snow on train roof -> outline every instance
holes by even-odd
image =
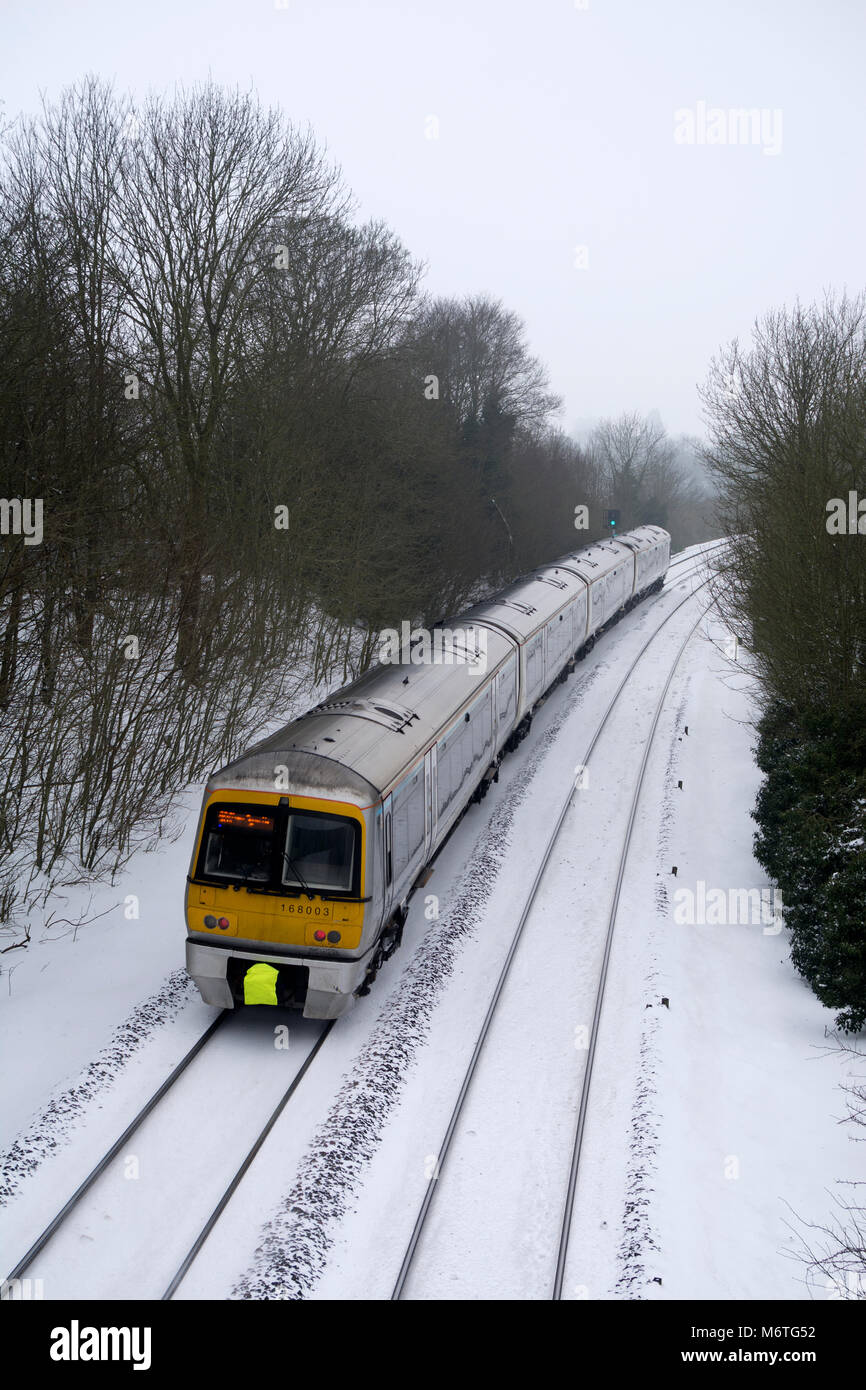
[[[648,524],[636,528],[621,539],[633,539],[640,542],[640,548],[647,548],[652,545],[666,542],[670,543],[670,534],[661,527],[654,524]]]
[[[625,559],[633,560],[634,547],[624,543],[626,537],[606,539],[568,553],[558,558],[554,563],[561,568],[566,568],[586,579],[590,584],[613,569]]]
[[[441,643],[439,659],[414,664],[412,647],[403,647],[403,664],[390,663],[374,666],[348,686],[337,691],[316,708],[287,725],[225,767],[212,774],[207,789],[231,786],[267,791],[277,790],[277,767],[289,768],[289,794],[317,793],[339,799],[369,801],[371,791],[379,795],[391,785],[405,767],[420,757],[437,734],[484,685],[491,674],[516,649],[513,640],[494,630],[484,628],[481,655],[467,658],[460,644]],[[431,632],[479,632],[473,625],[455,623],[442,625]]]
[[[645,525],[619,536],[608,538],[559,557],[554,564],[582,576],[590,584],[614,568],[625,558],[632,558],[636,551],[644,551],[670,540],[669,534],[661,528],[653,525]]]
[[[523,577],[492,596],[473,605],[462,617],[470,617],[478,623],[495,623],[523,640],[551,617],[568,601],[583,591],[585,587],[583,581],[569,571],[551,564]]]

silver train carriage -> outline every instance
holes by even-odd
[[[364,675],[211,775],[205,790],[188,879],[186,967],[207,1003],[227,1009],[244,1003],[301,1007],[306,1017],[336,1018],[349,1010],[400,943],[409,900],[432,859],[465,811],[497,778],[500,759],[526,736],[535,710],[555,682],[565,678],[606,627],[663,583],[670,556],[670,536],[658,526],[647,526],[564,555],[400,648],[398,661],[372,666]]]

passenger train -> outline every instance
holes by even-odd
[[[401,648],[399,662],[381,663],[211,776],[206,787],[188,879],[186,966],[206,1002],[221,1008],[263,1003],[301,1008],[306,1017],[330,1019],[346,1014],[400,944],[409,899],[458,819],[497,779],[500,760],[525,737],[537,708],[555,682],[564,679],[607,627],[662,584],[670,561],[670,535],[660,527],[648,525],[575,551],[509,585],[448,623],[449,641],[436,661],[413,662],[412,639]]]

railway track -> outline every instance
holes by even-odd
[[[163,1301],[171,1299],[197,1257],[224,1210],[265,1141],[317,1055],[333,1027],[335,1020],[329,1020],[323,1027],[318,1038],[293,1078],[239,1167],[172,1278],[162,1296]]]
[[[727,544],[727,540],[723,538],[719,540],[709,543],[700,550],[687,555],[675,555],[669,563],[667,574],[673,569],[682,564],[698,561],[722,548]]]
[[[589,1098],[613,940],[622,886],[629,854],[637,809],[654,740],[671,683],[687,647],[712,604],[705,606],[679,646],[657,702],[634,789],[624,838],[618,865],[614,891],[606,929],[603,959],[591,1025],[587,1061],[582,1084],[564,1209],[553,1286],[553,1300],[561,1299],[571,1232],[573,1210],[588,1109]]]
[[[587,1060],[581,1087],[551,1286],[551,1297],[557,1301],[561,1296],[578,1174],[607,976],[619,900],[637,807],[654,738],[670,684],[688,644],[711,604],[704,607],[679,647],[658,700],[635,786],[616,874],[614,894],[607,923],[588,1046]],[[403,1298],[440,1185],[442,1172],[460,1123],[461,1116],[484,1050],[503,990],[562,829],[574,799],[574,785],[562,804],[525,901],[480,1029],[435,1162],[435,1179],[428,1182],[391,1295],[392,1300]],[[586,767],[638,664],[676,613],[710,582],[708,577],[673,607],[641,647],[629,666],[607,706],[581,762]]]
[[[228,1020],[237,1016],[227,1010],[220,1013],[209,1025],[96,1164],[36,1239],[7,1276],[6,1284],[20,1279],[51,1244],[73,1214],[81,1210],[85,1200],[116,1161],[127,1151],[130,1140],[140,1131],[150,1117],[155,1116],[195,1060],[203,1054],[218,1032],[225,1029]],[[325,1023],[283,1090],[281,1096],[205,1222],[165,1288],[162,1299],[170,1299],[185,1277],[280,1116],[315,1059],[333,1027],[333,1020]]]
[[[5,1282],[9,1283],[22,1277],[76,1208],[110,1165],[121,1153],[131,1138],[187,1069],[226,1020],[228,1013],[221,1013],[200,1036],[161,1085],[141,1108],[130,1123],[84,1179],[10,1272]]]

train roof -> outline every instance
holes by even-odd
[[[401,663],[378,664],[305,715],[288,724],[210,776],[208,790],[230,787],[264,791],[278,791],[277,767],[288,767],[288,794],[320,796],[368,804],[378,798],[419,757],[440,732],[483,687],[491,675],[516,648],[515,643],[497,630],[485,629],[457,622],[430,630],[434,644],[438,633],[454,633],[453,641],[442,640],[439,651],[445,659],[428,661],[415,663],[411,657],[422,655],[417,642],[400,648]],[[462,633],[470,634],[469,643],[460,642]]]
[[[567,569],[585,579],[590,584],[617,566],[622,559],[670,541],[670,535],[661,528],[653,525],[645,525],[616,537],[607,538],[559,557],[554,563],[558,567]]]
[[[625,559],[633,559],[634,546],[626,544],[626,537],[601,540],[600,541],[561,556],[554,562],[556,566],[578,575],[590,584],[613,569]]]
[[[523,577],[492,596],[475,604],[461,616],[483,624],[495,624],[523,642],[566,603],[585,588],[584,581],[568,570],[551,565],[539,569]]]
[[[670,534],[661,527],[653,524],[648,524],[637,528],[620,538],[626,544],[632,543],[635,549],[645,550],[665,543],[670,543]]]

